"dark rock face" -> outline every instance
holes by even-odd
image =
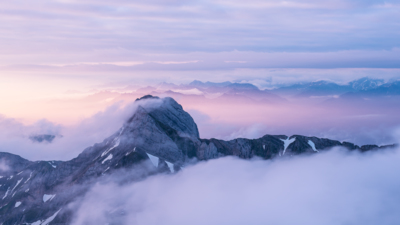
[[[279,153],[283,151],[283,142],[281,139],[287,138],[287,136],[281,135],[266,135],[261,138],[257,139],[248,139],[240,138],[229,141],[226,141],[214,139],[206,140],[208,139],[201,139],[201,143],[196,152],[196,157],[200,160],[205,160],[230,155],[238,156],[238,157],[246,159],[251,158],[255,156],[260,157],[265,159],[269,159],[279,155]]]
[[[51,143],[54,139],[56,137],[55,135],[45,134],[41,134],[39,135],[34,135],[29,137],[29,139],[35,142],[40,142],[38,143],[46,142]]]
[[[119,131],[102,142],[86,148],[80,155],[70,161],[43,161],[31,162],[11,153],[0,153],[0,223],[5,224],[70,224],[74,213],[68,205],[73,202],[78,202],[93,184],[111,179],[122,184],[137,181],[158,173],[171,173],[180,170],[182,166],[188,163],[192,163],[194,158],[198,160],[207,160],[231,155],[246,159],[257,157],[266,159],[303,154],[314,154],[320,151],[324,151],[336,146],[340,146],[353,150],[358,150],[362,152],[382,148],[374,145],[370,145],[359,147],[351,143],[296,135],[290,137],[283,135],[266,135],[257,139],[250,139],[240,138],[229,141],[214,139],[200,139],[197,126],[189,114],[184,111],[181,105],[171,98],[161,98],[150,96],[145,96],[136,101],[137,109],[133,116],[127,121]]]
[[[365,146],[361,146],[360,151],[363,152],[371,150],[377,149],[380,147],[376,145],[363,145]]]
[[[360,147],[352,143],[348,142],[344,142],[342,143],[343,147],[344,147],[350,150],[353,150],[360,149]]]
[[[138,98],[134,101],[138,101],[148,99],[159,99],[159,97],[150,95],[146,95],[140,98]]]

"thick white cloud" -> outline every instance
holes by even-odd
[[[335,150],[310,156],[296,157],[272,161],[253,160],[246,161],[230,157],[205,162],[189,167],[174,175],[162,175],[151,177],[139,183],[121,186],[112,183],[96,185],[85,197],[82,204],[76,211],[75,225],[86,224],[104,224],[118,221],[118,224],[169,224],[173,225],[196,224],[322,224],[335,224],[398,224],[400,220],[398,212],[400,205],[400,181],[395,177],[400,168],[400,152],[392,150],[362,154],[355,152],[349,153],[339,149]]]

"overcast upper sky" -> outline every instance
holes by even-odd
[[[241,67],[258,68],[280,67],[299,67],[314,68],[339,67],[400,68],[400,3],[395,0],[296,0],[292,1],[260,0],[241,1],[237,0],[198,0],[194,1],[166,0],[129,1],[125,0],[106,1],[100,0],[38,0],[28,1],[17,0],[2,2],[0,8],[0,65],[49,65],[56,66],[80,64],[96,65],[98,63],[106,63],[121,66],[129,66],[152,62],[164,69],[169,65],[176,69],[220,69]],[[144,66],[140,69],[153,69],[154,65]]]
[[[88,91],[95,87],[126,84],[151,84],[163,82],[187,83],[195,79],[206,81],[236,81],[281,83],[289,82],[324,80],[347,82],[364,76],[387,79],[398,79],[400,75],[400,3],[395,0],[298,0],[291,1],[261,0],[242,1],[238,0],[197,0],[193,1],[171,0],[116,0],[112,1],[94,0],[29,0],[2,1],[0,8],[0,102],[3,106],[6,99],[11,97],[14,101],[56,96],[70,90]]]

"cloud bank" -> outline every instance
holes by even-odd
[[[29,160],[67,160],[75,157],[86,148],[96,143],[102,142],[106,138],[118,131],[127,120],[134,112],[137,106],[135,103],[123,105],[119,102],[108,107],[104,110],[96,113],[90,117],[85,118],[74,124],[70,125],[64,125],[56,124],[46,120],[41,120],[30,125],[26,125],[14,119],[4,117],[0,118],[0,152],[8,152],[19,155]],[[35,135],[54,135],[55,137],[50,143],[33,141],[31,137]]]
[[[173,225],[194,224],[325,224],[398,224],[400,220],[398,213],[400,205],[400,182],[396,177],[396,173],[400,168],[400,154],[398,150],[392,150],[362,154],[356,152],[350,153],[341,149],[334,150],[309,156],[270,161],[255,160],[246,161],[231,157],[227,157],[200,163],[186,168],[174,175],[164,175],[154,176],[138,183],[120,186],[114,183],[96,185],[85,197],[82,204],[76,211],[73,225],[90,224],[103,224],[116,222],[120,224],[169,224]],[[111,176],[117,177],[118,173]]]

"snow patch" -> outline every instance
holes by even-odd
[[[48,225],[51,221],[55,220],[54,219],[60,211],[62,209],[59,210],[54,214],[52,216],[48,218],[43,222],[42,223],[41,225]]]
[[[295,138],[289,139],[289,136],[286,140],[284,139],[279,139],[282,140],[284,143],[284,150],[282,154],[283,155],[284,155],[289,145],[295,141],[297,139]]]
[[[135,148],[131,151],[125,154],[125,156],[127,156],[132,153],[136,151],[136,147],[133,147]]]
[[[19,175],[24,171],[22,171],[17,174],[18,175]]]
[[[114,157],[112,156],[114,155],[110,154],[106,157],[108,158],[106,158],[102,161],[102,165],[103,164],[107,161],[112,159]]]
[[[318,152],[319,152],[316,148],[314,142],[313,142],[310,140],[308,140],[308,144],[312,147],[313,151]]]
[[[48,163],[54,168],[55,168],[57,167],[49,162]],[[53,160],[53,162],[54,162],[54,161]]]
[[[50,217],[44,220],[43,221],[39,220],[31,224],[32,225],[47,225],[52,222],[60,211],[61,209],[59,210]]]
[[[43,197],[43,202],[51,201],[56,195],[54,194],[55,195],[50,195],[44,194]]]
[[[159,162],[159,158],[148,153],[146,153],[150,159],[150,160],[155,167],[158,167]]]
[[[24,191],[26,192],[30,191],[29,190],[29,188]]]
[[[7,196],[9,192],[10,187],[9,186],[3,198],[2,197],[3,201]]]
[[[29,178],[23,183],[26,183],[31,179],[32,173],[31,171]]]
[[[263,145],[263,149],[265,150],[265,145]]]
[[[165,161],[167,164],[171,172],[174,173],[175,172],[174,168],[174,164],[173,164],[169,162]]]
[[[115,146],[113,146],[107,150],[102,153],[101,156],[102,157],[118,146],[119,146],[120,142],[119,138],[114,145]]]
[[[120,130],[119,135],[120,137],[125,128],[125,126],[123,126]]]
[[[103,174],[104,173],[111,168],[109,167],[108,167],[104,170]]]
[[[23,179],[22,177],[21,179],[17,181],[17,183],[11,191],[12,193],[14,190],[20,183]]]
[[[12,175],[6,180],[9,180],[13,178],[13,175]]]
[[[19,207],[21,204],[21,202],[16,202],[15,204],[15,208]]]

